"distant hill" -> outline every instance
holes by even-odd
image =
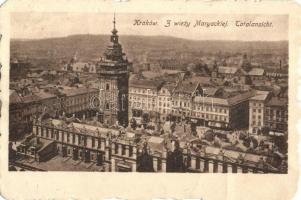
[[[129,58],[134,58],[137,56],[141,55],[145,52],[156,49],[170,51],[170,50],[183,51],[201,51],[207,53],[215,53],[219,51],[226,52],[246,52],[255,51],[259,53],[272,53],[283,54],[288,52],[288,41],[265,42],[261,41],[248,42],[242,41],[217,41],[191,40],[166,36],[144,36],[120,35],[120,42],[122,45],[125,52]],[[77,52],[77,57],[83,60],[95,59],[100,57],[109,43],[110,37],[109,35],[73,35],[68,37],[32,40],[25,40],[11,39],[11,56],[14,57],[24,56],[30,59],[69,59]]]

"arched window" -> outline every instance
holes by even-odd
[[[106,90],[109,90],[110,86],[109,88],[109,83],[106,83]]]
[[[108,111],[109,107],[109,103],[106,103],[106,108]]]

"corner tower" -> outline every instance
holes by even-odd
[[[101,109],[99,113],[99,120],[104,123],[112,125],[118,121],[120,125],[128,126],[128,85],[129,80],[128,65],[129,63],[125,55],[122,51],[122,46],[120,45],[118,40],[119,38],[116,27],[115,14],[114,15],[112,35],[110,36],[110,40],[111,44],[107,46],[104,56],[97,65],[97,72],[99,76],[99,85],[101,100]]]

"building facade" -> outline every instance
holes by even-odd
[[[280,168],[273,167],[267,161],[267,157],[253,154],[233,151],[207,146],[203,146],[199,151],[195,152],[196,143],[190,143],[183,146],[180,146],[178,141],[167,141],[163,138],[154,136],[149,137],[142,141],[137,142],[135,134],[130,132],[123,132],[119,130],[103,128],[86,124],[74,123],[67,124],[63,121],[59,120],[51,120],[49,121],[35,121],[32,130],[33,135],[27,137],[17,148],[17,154],[25,157],[29,157],[33,159],[37,162],[46,162],[53,155],[62,157],[66,160],[72,159],[78,163],[86,163],[87,165],[106,166],[106,171],[133,172],[167,172],[232,173],[277,173],[282,172]],[[23,163],[11,160],[11,164],[19,165]],[[25,164],[30,168],[30,163]]]
[[[134,119],[139,123],[145,123],[142,121],[154,121],[156,118],[159,111],[158,108],[158,94],[160,89],[164,82],[160,81],[144,80],[135,80],[135,79],[130,81],[129,98],[129,117],[130,119]]]
[[[265,112],[266,104],[268,100],[270,97],[270,93],[267,91],[256,91],[256,92],[255,96],[251,97],[249,101],[249,133],[256,134],[260,133],[262,129],[265,125],[265,120],[264,122],[265,116]]]
[[[288,104],[287,99],[277,97],[273,97],[267,102],[265,110],[265,120],[264,122],[266,127],[269,127],[270,132],[273,133],[287,133],[288,129]]]

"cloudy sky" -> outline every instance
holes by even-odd
[[[263,41],[288,40],[288,16],[284,15],[226,15],[170,14],[128,14],[116,13],[116,25],[120,35],[161,35],[200,40],[241,40],[250,41],[261,40]],[[87,13],[13,13],[11,16],[11,37],[22,39],[33,39],[57,37],[62,37],[77,34],[109,34],[112,29],[113,14]],[[228,22],[226,27],[193,27],[197,19],[206,22]],[[273,25],[270,27],[240,27],[236,26],[236,21],[245,22],[254,22],[258,23],[265,22],[269,22]],[[182,21],[190,22],[190,27],[180,26],[175,26],[165,27],[167,20],[171,20],[172,23]],[[158,26],[134,26],[135,20],[158,22]]]

